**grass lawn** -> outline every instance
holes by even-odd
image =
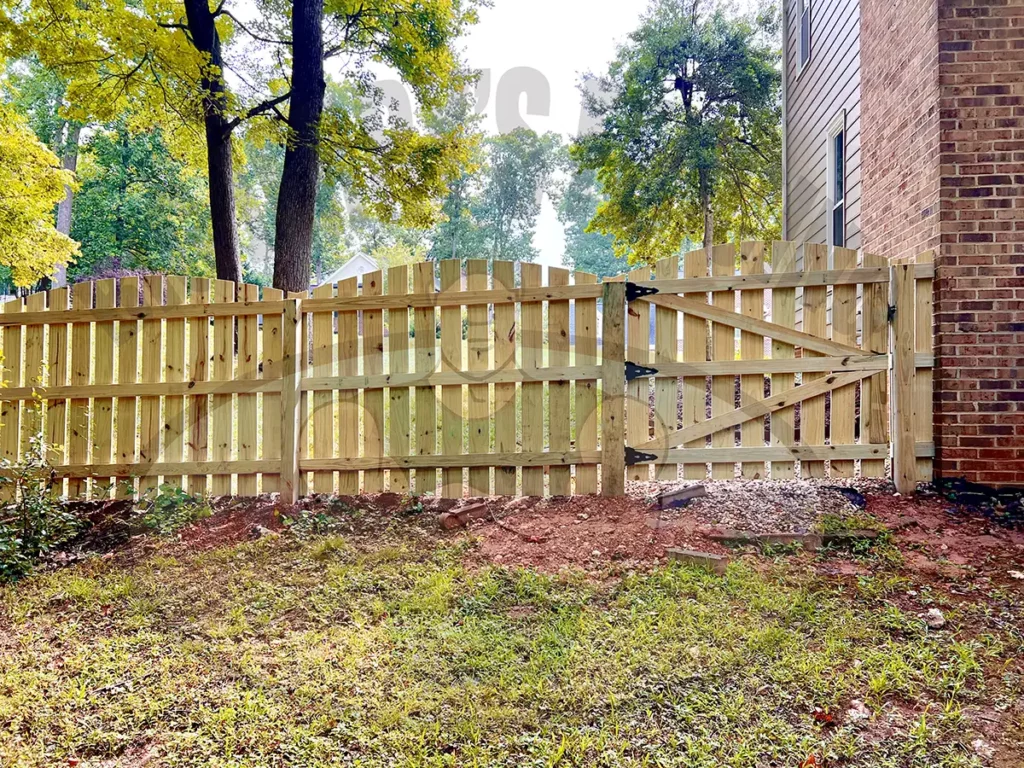
[[[467,564],[468,539],[425,539],[399,533],[375,539],[278,536],[197,553],[166,543],[131,561],[97,558],[2,589],[0,601],[0,762],[2,766],[536,766],[961,766],[986,764],[970,745],[976,735],[965,712],[1005,712],[1022,693],[1021,670],[1010,661],[1022,652],[1020,626],[983,620],[993,609],[963,603],[957,615],[967,620],[977,610],[979,632],[934,632],[890,598],[909,589],[905,580],[884,572],[854,580],[825,579],[784,559],[733,563],[723,578],[675,564],[622,574],[612,565],[601,578]],[[853,700],[863,700],[872,717],[860,723],[848,714]]]

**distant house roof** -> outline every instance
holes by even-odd
[[[377,271],[379,267],[371,258],[363,254],[356,254],[343,264],[324,277],[323,279],[316,287],[332,284],[354,277],[358,277],[371,272]]]

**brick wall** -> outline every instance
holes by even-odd
[[[861,33],[863,193],[862,214],[863,249],[895,259],[933,249],[938,273],[934,296],[937,367],[935,374],[934,430],[937,449],[936,474],[995,484],[1024,484],[1024,0],[863,0]]]
[[[936,0],[861,0],[861,57],[862,249],[894,259],[918,254],[939,245],[939,193],[940,189],[938,41]]]
[[[939,453],[938,471],[947,476],[961,475],[990,484],[1024,484],[1024,0],[938,0],[938,18],[940,110],[939,143],[941,173],[940,204],[940,241],[936,261],[938,271],[935,292],[937,370],[935,427]]]

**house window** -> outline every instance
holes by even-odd
[[[845,111],[835,119],[829,131],[828,171],[829,243],[835,247],[846,247],[845,207],[845,163],[846,159],[845,144]]]
[[[806,65],[810,58],[811,52],[811,9],[810,4],[811,0],[798,0],[799,4],[799,65],[801,69]]]

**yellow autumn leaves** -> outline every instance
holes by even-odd
[[[24,120],[9,106],[0,103],[0,263],[10,268],[13,282],[19,286],[27,286],[52,273],[57,265],[65,263],[78,252],[78,243],[57,231],[54,225],[54,208],[65,195],[65,185],[73,184],[73,175],[63,169],[57,156],[40,142]]]

